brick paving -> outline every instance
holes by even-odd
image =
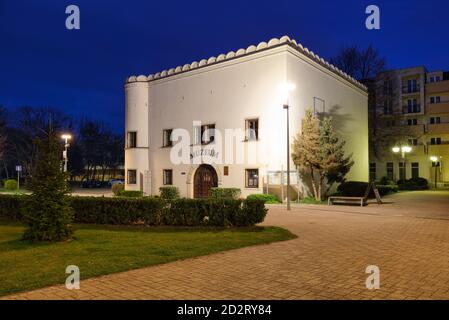
[[[439,201],[429,201],[428,209],[432,209],[432,203],[441,206],[437,216],[415,217],[407,207],[398,205],[392,207],[372,205],[364,208],[341,206],[330,207],[322,206],[295,206],[290,213],[282,207],[272,206],[264,224],[281,226],[287,228],[299,237],[293,240],[265,245],[244,248],[176,262],[84,280],[81,280],[81,289],[70,291],[61,285],[5,297],[7,299],[449,299],[449,221],[442,218],[443,207],[449,208],[449,193],[444,193]],[[380,269],[380,290],[368,290],[365,286],[366,275],[365,270],[368,265],[377,265]]]

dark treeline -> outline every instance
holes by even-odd
[[[100,121],[86,118],[79,120],[57,109],[49,108],[22,107],[12,112],[0,105],[0,179],[16,178],[15,166],[21,165],[23,169],[22,177],[26,177],[31,170],[36,150],[34,141],[46,133],[49,122],[57,134],[69,133],[72,137],[68,151],[68,169],[72,180],[99,180],[103,181],[107,178],[120,176],[120,168],[123,164],[123,152],[124,148],[122,136],[114,133],[108,125]],[[61,144],[65,143],[61,138]]]

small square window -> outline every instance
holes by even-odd
[[[135,170],[128,170],[127,173],[127,184],[136,184],[137,182],[137,171]]]
[[[206,125],[202,125],[201,128],[201,142],[202,144],[206,144],[210,143],[214,141],[215,133],[215,124],[210,124]]]
[[[258,119],[249,119],[245,121],[245,128],[246,140],[251,141],[258,140],[258,129],[259,125],[258,124]]]
[[[128,133],[127,131],[127,147],[130,148],[136,148],[137,146],[137,132],[133,131],[129,131]]]
[[[167,130],[163,130],[163,147],[168,147],[172,146],[171,133],[172,135],[172,129],[165,129]]]
[[[163,184],[166,185],[172,185],[173,183],[173,171],[170,169],[167,169],[163,170]]]
[[[259,170],[257,169],[246,169],[246,187],[249,188],[258,188],[259,186],[259,173],[258,175]]]

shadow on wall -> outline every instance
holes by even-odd
[[[349,124],[354,121],[354,119],[350,113],[343,113],[340,111],[344,110],[344,107],[340,105],[333,105],[330,109],[325,111],[325,113],[321,112],[316,113],[320,119],[323,119],[323,117],[331,117],[332,119],[334,128],[336,132],[340,135],[344,134],[346,132],[351,132],[350,129],[351,131]]]

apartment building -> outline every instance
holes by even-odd
[[[438,71],[428,72],[424,66],[388,71],[379,74],[372,85],[369,104],[370,110],[370,180],[378,180],[385,176],[395,180],[406,178],[421,177],[428,179],[433,184],[436,180],[439,185],[449,184],[449,72]]]

